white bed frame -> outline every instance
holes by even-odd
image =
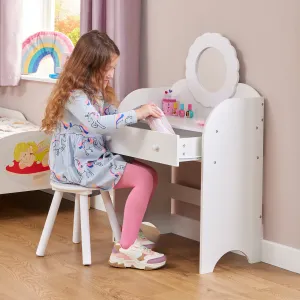
[[[171,165],[172,176],[168,177],[165,172],[160,174],[160,184],[144,220],[151,222],[164,232],[172,232],[172,226],[165,226],[172,220],[171,199],[175,199],[200,206],[201,215],[199,224],[200,232],[200,274],[213,272],[215,265],[224,254],[231,251],[239,251],[247,256],[249,263],[261,262],[262,220],[262,195],[264,100],[252,87],[238,82],[239,65],[235,50],[228,40],[220,35],[208,33],[198,38],[190,49],[186,62],[186,78],[175,83],[172,88],[179,101],[193,104],[196,115],[195,119],[182,119],[177,117],[169,117],[170,122],[177,134],[173,135],[150,131],[145,124],[119,129],[108,138],[112,151],[154,163],[158,170],[162,169],[157,164]],[[209,47],[218,49],[223,55],[227,66],[227,77],[220,92],[208,92],[197,82],[196,65],[201,54]],[[166,88],[150,88],[137,90],[128,95],[120,105],[120,111],[127,111],[145,103],[153,102],[161,106],[161,101]],[[201,174],[196,175],[201,183],[201,191],[178,184],[176,180],[179,163],[196,160],[201,161]],[[115,204],[118,214],[122,213],[127,193],[115,190]],[[205,118],[204,130],[195,124],[195,120]]]
[[[9,136],[0,139],[1,146],[0,149],[0,195],[4,194],[22,192],[26,191],[41,190],[50,188],[50,183],[49,179],[50,171],[45,171],[41,173],[29,174],[14,174],[6,171],[6,166],[12,163],[14,159],[13,155],[15,147],[18,143],[25,142],[34,142],[38,144],[41,141],[49,139],[49,136],[38,130],[34,131],[31,131],[13,134]],[[22,121],[26,120],[25,116],[20,112],[0,107],[0,116],[15,119]]]

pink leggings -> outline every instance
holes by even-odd
[[[120,243],[122,248],[127,249],[135,242],[149,202],[154,192],[158,182],[157,172],[151,167],[135,161],[131,164],[127,164],[123,175],[118,183],[115,187],[115,189],[132,188],[125,205],[124,216],[121,239]]]

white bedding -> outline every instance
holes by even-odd
[[[11,135],[18,133],[31,131],[35,131],[39,130],[39,127],[27,121],[22,121],[15,119],[4,117],[0,117],[0,139],[4,138]]]

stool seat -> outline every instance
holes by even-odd
[[[97,190],[99,190],[99,188],[90,188],[84,187],[77,185],[70,184],[66,184],[54,182],[50,182],[50,184],[53,190],[58,191],[60,191],[70,193],[85,195],[89,195],[92,194],[92,191]]]
[[[54,224],[61,201],[65,192],[75,194],[75,203],[73,229],[73,243],[78,243],[82,242],[82,257],[83,265],[91,265],[91,251],[90,234],[89,211],[89,195],[91,195],[93,190],[98,190],[100,189],[83,187],[78,185],[58,183],[52,181],[50,182],[52,189],[55,192],[52,201],[38,246],[36,253],[37,256],[44,256],[46,249]],[[110,223],[115,241],[119,241],[121,237],[121,233],[120,226],[118,222],[110,195],[108,191],[101,191],[101,194],[103,201]]]

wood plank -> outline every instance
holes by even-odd
[[[161,270],[149,272],[133,270],[114,269],[108,266],[107,262],[112,246],[109,224],[105,213],[90,209],[92,252],[93,265],[89,267],[81,266],[81,245],[74,245],[71,240],[74,202],[63,201],[57,219],[48,247],[45,258],[36,258],[35,252],[49,207],[51,196],[41,192],[32,192],[12,195],[6,195],[0,199],[0,299],[11,300],[36,300],[40,299],[47,300],[118,299],[123,300],[179,300],[184,299],[227,300],[273,300],[284,299],[291,300],[300,299],[300,276],[262,263],[249,265],[244,257],[230,253],[222,258],[213,274],[198,275],[199,246],[197,242],[173,235],[162,235],[157,245],[157,250],[166,253],[168,260],[167,266]]]
[[[200,195],[201,191],[198,189],[193,188],[185,186],[175,183],[170,183],[169,188],[170,197],[175,200],[191,204],[198,206],[200,206]]]

